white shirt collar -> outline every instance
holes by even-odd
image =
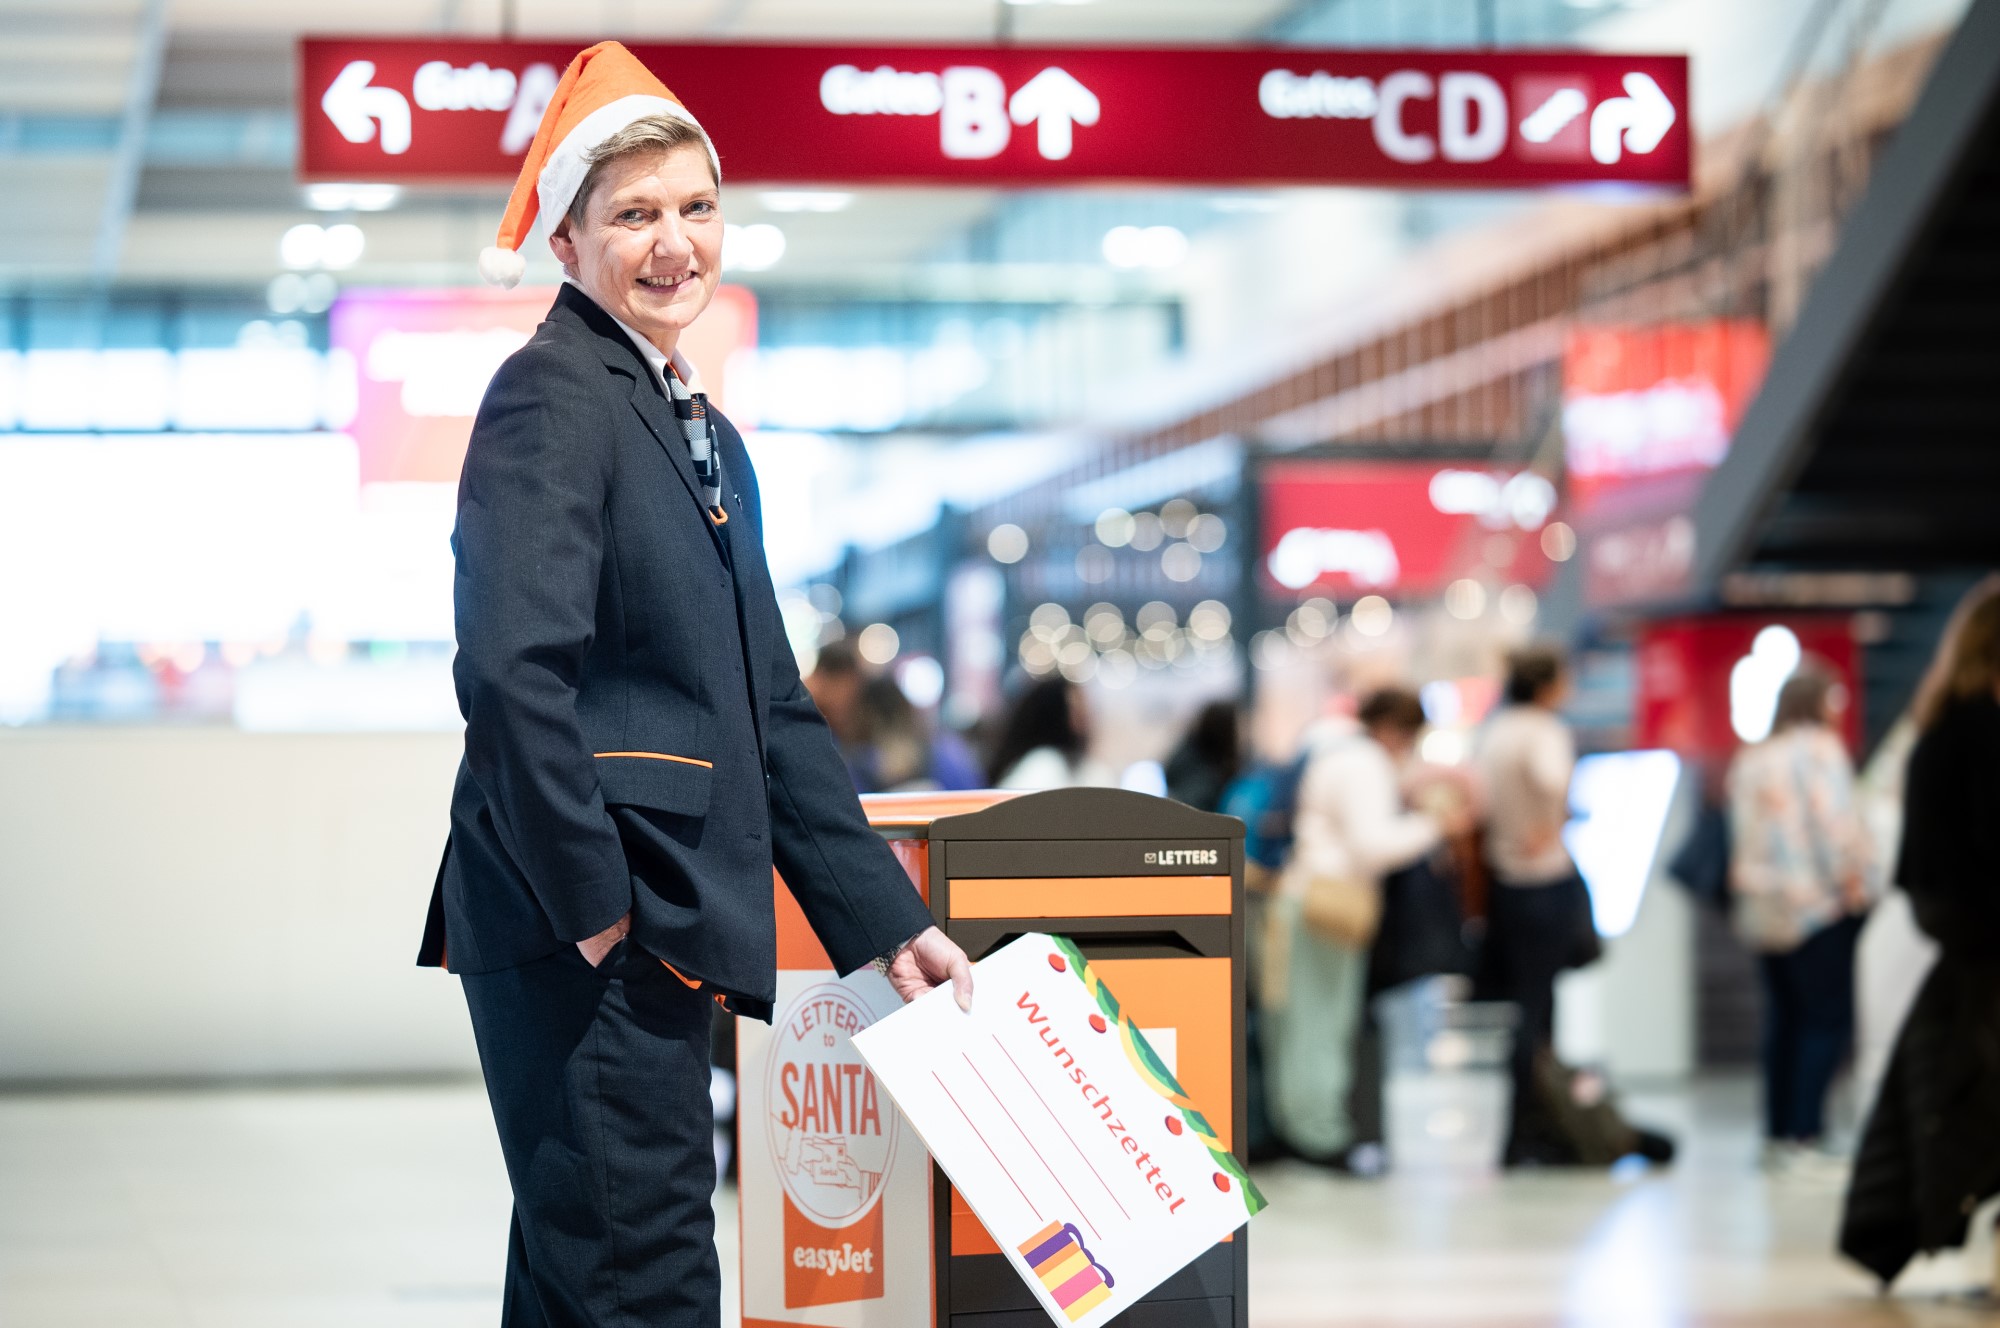
[[[670,396],[673,392],[666,378],[669,365],[691,393],[704,391],[698,373],[678,348],[670,358],[634,328],[605,311],[634,344]],[[564,283],[574,286],[589,298],[580,285],[565,274],[563,278]]]

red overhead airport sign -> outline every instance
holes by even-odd
[[[631,46],[707,126],[733,182],[1024,185],[1105,182],[1502,187],[1617,182],[1684,189],[1691,177],[1687,58],[1557,51],[1319,50],[1304,48],[1088,48],[702,45],[684,43]],[[301,175],[316,180],[512,180],[562,68],[584,43],[339,38],[300,42]]]

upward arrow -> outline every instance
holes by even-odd
[[[1673,104],[1651,77],[1641,72],[1629,72],[1621,80],[1628,96],[1604,100],[1592,113],[1590,124],[1590,147],[1593,158],[1601,164],[1612,165],[1620,161],[1623,149],[1643,155],[1657,147],[1676,120]]]
[[[1051,66],[1044,69],[1014,93],[1008,104],[1009,116],[1014,124],[1024,126],[1032,121],[1037,123],[1037,141],[1040,154],[1047,160],[1063,160],[1070,155],[1073,143],[1073,122],[1089,126],[1098,123],[1101,108],[1098,98],[1086,87],[1060,67]]]
[[[347,64],[328,87],[321,100],[322,110],[346,140],[356,144],[366,143],[376,136],[375,121],[379,121],[381,146],[386,155],[399,155],[408,151],[411,143],[411,117],[408,103],[401,93],[392,88],[369,86],[376,67],[372,61],[356,60]]]

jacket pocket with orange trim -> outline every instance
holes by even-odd
[[[687,816],[704,816],[710,800],[713,777],[712,765],[703,759],[660,753],[619,752],[598,754],[595,762],[605,803],[644,807]]]

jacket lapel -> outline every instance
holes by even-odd
[[[607,370],[630,380],[630,400],[640,418],[662,449],[686,490],[702,525],[707,528],[719,555],[727,557],[722,535],[703,509],[699,481],[678,423],[652,370],[617,323],[577,287],[567,282],[560,286],[549,316],[551,321],[566,324],[590,335]]]

